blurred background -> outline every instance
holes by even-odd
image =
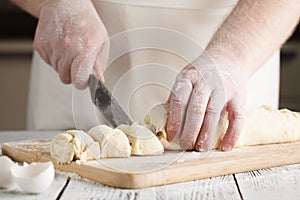
[[[13,5],[7,0],[1,0],[0,9],[0,25],[1,29],[0,34],[0,104],[0,130],[24,130],[26,127],[26,112],[29,83],[31,58],[33,49],[32,44],[35,28],[37,23],[36,19],[25,13]],[[291,38],[288,41],[281,49],[281,65],[280,98],[280,108],[288,108],[300,112],[300,30],[300,26],[298,26]]]

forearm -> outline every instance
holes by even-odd
[[[47,0],[11,0],[11,2],[12,2],[18,6],[25,11],[34,16],[38,18],[39,14],[40,6],[41,8],[42,4]]]
[[[232,12],[217,31],[210,42],[206,49],[208,54],[219,63],[223,62],[240,67],[244,67],[248,76],[251,76],[264,62],[273,52],[281,46],[290,35],[299,21],[300,11],[300,0],[266,0],[262,1],[244,0],[239,0],[238,4]]]

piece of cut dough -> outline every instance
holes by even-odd
[[[84,132],[80,130],[69,130],[56,136],[51,140],[50,147],[50,153],[51,155],[57,162],[62,164],[69,163],[74,160],[79,160],[84,161],[98,159],[100,158],[100,148],[98,143],[94,141],[91,137]]]
[[[291,142],[295,141],[300,140],[300,118],[298,114],[289,110],[285,109],[280,110],[274,109],[268,106],[262,106],[252,110],[247,113],[241,134],[237,143],[235,147],[249,146],[266,144],[279,143]],[[166,149],[173,150],[177,150],[181,149],[178,144],[170,143],[166,140],[166,121],[168,116],[169,110],[169,104],[162,104],[156,106],[152,108],[145,118],[145,121],[147,125],[159,138],[162,143]],[[228,126],[227,113],[223,112],[216,131],[215,136],[213,148],[218,148],[220,143],[221,139],[224,135]]]
[[[114,129],[106,125],[99,125],[92,128],[88,131],[88,133],[93,139],[99,143],[101,151],[101,158],[118,157],[130,157],[131,148],[130,145],[129,141],[125,134],[125,133],[118,129]]]
[[[127,136],[130,142],[131,146],[131,154],[136,155],[159,155],[163,153],[164,152],[164,148],[160,141],[158,139],[148,128],[141,125],[137,123],[133,123],[132,125],[121,125],[116,128],[119,129],[123,131]]]
[[[148,114],[146,115],[144,120],[146,124],[147,127],[154,133],[155,133],[158,138],[164,147],[165,149],[170,150],[182,150],[182,149],[179,144],[172,142],[167,141],[166,126],[169,110],[169,104],[165,103],[167,104],[160,104],[152,108]]]

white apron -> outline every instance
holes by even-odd
[[[185,34],[204,49],[213,34],[236,4],[236,0],[219,0],[217,6],[212,0],[146,0],[93,0],[94,4],[110,35],[111,36],[127,30],[146,27],[158,27],[176,31],[174,37]],[[110,89],[121,105],[134,121],[141,121],[152,106],[166,101],[176,74],[188,63],[179,56],[168,52],[150,49],[144,49],[121,56],[112,63],[105,72],[106,85]],[[88,89],[83,91],[73,90],[73,86],[61,84],[57,73],[41,59],[38,53],[34,52],[31,73],[30,89],[27,120],[27,127],[31,130],[61,130],[74,128],[86,130],[95,125],[105,123],[104,119],[92,105]],[[248,84],[247,103],[247,108],[251,108],[266,104],[278,108],[279,82],[279,52],[276,52],[253,76]],[[120,46],[125,46],[129,49],[139,45],[136,37],[126,35],[129,37]],[[165,42],[168,46],[182,42],[173,40],[172,44]],[[114,52],[120,50],[115,48]],[[116,41],[121,38],[116,37]]]

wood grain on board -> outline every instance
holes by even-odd
[[[138,173],[127,171],[118,170],[104,165],[89,162],[85,163],[79,163],[73,162],[66,165],[60,165],[55,163],[52,159],[49,153],[49,140],[34,140],[30,141],[11,142],[3,144],[2,153],[12,158],[13,160],[21,162],[47,161],[52,160],[56,168],[63,171],[75,173],[83,177],[96,182],[107,185],[122,188],[142,188],[201,179],[205,178],[249,171],[285,165],[291,164],[300,163],[300,142],[280,144],[274,144],[239,148],[230,152],[212,151],[208,156],[203,159],[198,159],[193,152],[185,152],[185,160],[175,161],[174,163],[158,169],[142,173]],[[135,157],[126,158],[142,168],[151,165],[151,162],[141,163],[136,161]],[[122,159],[118,160],[109,159],[112,161],[122,162]]]

